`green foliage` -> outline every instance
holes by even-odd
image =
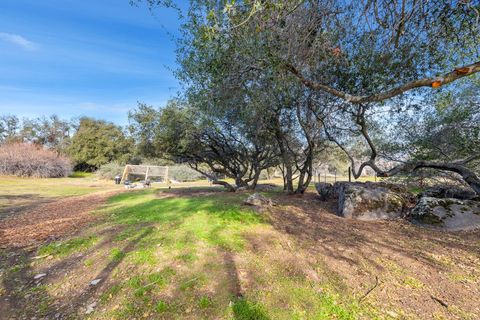
[[[0,143],[26,142],[38,145],[51,150],[55,151],[56,154],[64,154],[70,142],[70,136],[74,129],[72,122],[62,120],[56,115],[52,115],[48,118],[44,116],[39,118],[31,119],[25,118],[21,121],[15,116],[9,115],[0,116]]]
[[[78,168],[98,168],[103,165],[113,161],[117,161],[121,163],[127,162],[133,150],[133,142],[125,136],[121,128],[113,124],[101,120],[97,120],[89,118],[81,118],[78,129],[72,139],[72,143],[68,149],[68,153],[75,162]]]
[[[163,313],[167,311],[169,308],[169,304],[164,301],[161,300],[157,302],[155,306],[155,311],[159,313]]]
[[[148,158],[162,157],[155,136],[159,127],[160,111],[151,106],[145,104],[139,103],[138,108],[134,110],[129,111],[128,116],[130,124],[128,128],[135,140],[138,154]]]
[[[120,164],[116,162],[111,162],[100,166],[96,172],[95,173],[96,176],[102,179],[114,179],[116,175],[120,175],[121,176],[124,170],[125,166]]]

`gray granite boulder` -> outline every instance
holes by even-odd
[[[322,200],[325,201],[328,199],[333,196],[334,191],[333,186],[331,183],[327,183],[321,182],[315,184],[315,187]]]
[[[407,211],[409,195],[399,189],[395,190],[390,189],[387,185],[370,183],[343,183],[337,186],[336,191],[338,194],[338,205],[337,214],[343,217],[364,220],[393,219],[403,217]]]
[[[422,197],[411,211],[409,216],[413,222],[438,228],[455,231],[462,230],[471,230],[480,228],[480,202],[478,201],[456,199],[454,198],[444,198]]]
[[[445,185],[441,185],[428,188],[423,192],[421,193],[421,197],[447,198],[452,198],[464,200],[472,200],[478,197],[477,196],[476,193],[472,190],[467,189],[458,187]]]

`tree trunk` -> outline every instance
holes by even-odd
[[[286,191],[288,193],[294,193],[293,180],[293,175],[291,166],[286,166],[284,176],[284,191]]]
[[[237,190],[234,187],[227,182],[223,181],[213,181],[212,184],[217,185],[221,185],[225,187],[229,192],[234,192]]]
[[[249,185],[249,189],[254,190],[255,190],[256,186],[257,186],[261,171],[259,170],[258,169],[255,173],[253,180],[250,186]]]
[[[240,177],[236,177],[235,180],[235,184],[237,188],[243,187],[248,188],[248,183],[247,183]]]

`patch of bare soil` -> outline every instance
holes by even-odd
[[[90,215],[91,211],[104,204],[106,200],[118,191],[113,192],[93,194],[76,197],[71,197],[47,203],[45,203],[8,217],[0,221],[0,248],[16,248],[29,246],[37,244],[48,239],[55,239],[61,236],[75,232],[96,219],[95,215]]]
[[[268,214],[275,229],[293,236],[301,248],[309,253],[309,260],[324,266],[337,279],[357,296],[361,303],[370,303],[380,309],[391,310],[387,315],[392,318],[407,319],[480,319],[480,231],[462,232],[452,232],[432,230],[413,225],[403,220],[381,221],[362,221],[342,218],[335,215],[336,202],[321,202],[314,193],[308,193],[303,196],[279,196],[274,199],[279,205],[268,209]]]

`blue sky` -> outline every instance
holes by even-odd
[[[150,12],[145,5],[131,6],[128,0],[0,0],[0,114],[14,114],[21,118],[55,114],[67,119],[85,115],[125,124],[128,110],[134,108],[138,101],[161,106],[181,89],[171,70],[175,68],[175,44],[171,36],[178,36],[179,21],[174,10],[160,9]]]

